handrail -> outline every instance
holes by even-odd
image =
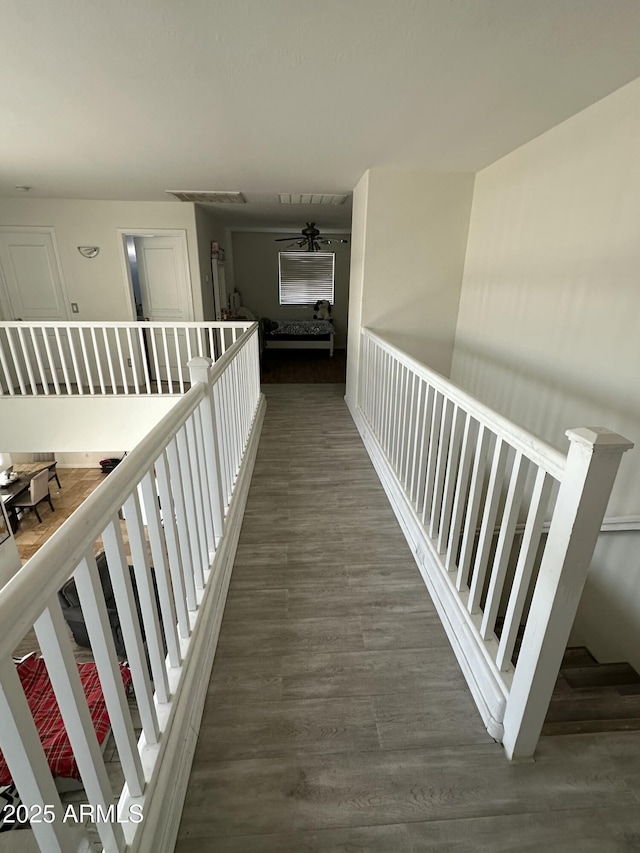
[[[445,377],[399,349],[388,340],[367,328],[363,328],[363,334],[391,354],[402,364],[424,378],[439,391],[446,394],[455,404],[463,408],[479,421],[490,428],[502,432],[512,444],[536,464],[542,467],[553,477],[560,479],[565,466],[566,456],[552,445],[505,417],[499,414]]]
[[[96,830],[105,849],[123,853],[127,844],[157,850],[156,838],[168,837],[176,827],[175,814],[163,809],[170,777],[163,768],[190,761],[205,697],[206,674],[211,667],[264,411],[264,400],[260,392],[257,323],[252,323],[215,361],[198,355],[189,362],[191,388],[106,479],[0,591],[0,715],[0,748],[26,808],[48,805],[58,819],[32,826],[39,849],[76,849],[62,818],[64,812],[11,654],[30,629],[34,629],[89,803],[95,811],[114,802],[112,788],[81,683],[58,591],[70,580],[75,585],[124,779],[118,807],[125,816],[122,824],[96,819]],[[138,739],[117,660],[125,653],[143,734]],[[178,773],[180,781],[171,794],[179,805],[186,789],[186,775]],[[126,818],[134,805],[145,815],[142,824]],[[109,587],[109,605],[105,599],[105,582]]]
[[[60,527],[0,592],[0,623],[3,627],[0,643],[0,657],[11,654],[17,642],[32,625],[42,610],[42,601],[57,593],[68,577],[68,566],[77,564],[104,526],[104,518],[117,512],[122,504],[122,495],[132,491],[163,449],[201,402],[205,393],[203,384],[196,384],[188,391],[109,475],[106,479]],[[249,329],[209,370],[209,383],[214,384],[249,341],[252,333]],[[33,589],[39,589],[38,599],[33,597]]]
[[[251,320],[236,321],[41,321],[0,321],[0,396],[17,397],[29,396],[142,395],[150,394],[165,395],[183,394],[190,383],[185,364],[194,357],[209,357],[216,360],[246,331],[254,326]]]
[[[207,329],[212,328],[230,328],[247,329],[254,321],[249,320],[229,321],[152,321],[148,320],[140,321],[48,321],[26,321],[22,320],[6,321],[0,320],[0,328],[30,327],[37,328],[47,327],[58,328],[104,328],[164,328],[183,327]]]
[[[622,454],[634,444],[601,426],[568,430],[569,450],[566,457],[542,440],[507,419],[369,329],[361,329],[355,419],[408,540],[490,734],[504,744],[508,757],[530,757],[535,749],[600,529],[633,529],[634,519],[603,519]],[[519,655],[513,654],[524,629]]]

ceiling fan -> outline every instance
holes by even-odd
[[[322,251],[322,246],[334,243],[339,243],[348,244],[348,240],[339,238],[329,239],[320,239],[320,230],[316,227],[314,222],[307,222],[306,227],[301,230],[301,237],[296,237],[276,238],[275,242],[282,242],[287,241],[291,244],[285,248],[290,249],[297,248],[310,252],[315,252]]]

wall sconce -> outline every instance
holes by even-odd
[[[96,257],[100,251],[99,247],[95,246],[78,246],[78,251],[83,257],[91,259]]]

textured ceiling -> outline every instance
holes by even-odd
[[[252,203],[229,211],[234,221],[308,219],[268,202],[277,192],[342,192],[351,190],[368,167],[475,171],[640,75],[640,3],[636,0],[233,0],[1,0],[0,13],[0,196],[18,196],[15,185],[30,185],[34,197],[165,200],[165,189],[242,191]],[[349,220],[347,208],[322,208],[322,223],[337,225]]]

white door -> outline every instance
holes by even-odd
[[[0,306],[4,319],[40,322],[68,320],[68,303],[58,259],[54,230],[50,228],[16,229],[1,227],[0,232]],[[27,356],[35,365],[35,356],[30,335],[26,335]],[[51,349],[58,373],[62,374],[52,333],[50,333]],[[40,353],[45,352],[41,334],[37,332],[36,337]],[[62,347],[66,347],[66,338],[63,334]],[[47,380],[51,381],[50,371],[46,370]]]
[[[64,289],[55,246],[55,235],[53,229],[19,230],[0,228],[0,265],[4,287],[2,312],[7,320],[41,321],[54,320],[64,320],[68,318],[66,293]]]
[[[191,293],[185,235],[177,236],[138,236],[134,238],[144,318],[156,322],[179,323],[192,321]],[[156,356],[163,381],[168,366],[173,378],[177,378],[179,369],[184,379],[188,378],[186,337],[184,333],[162,335],[162,331],[155,331],[153,340],[148,343],[151,347],[149,357],[152,379],[156,379],[154,367]],[[155,354],[152,348],[155,342]]]

